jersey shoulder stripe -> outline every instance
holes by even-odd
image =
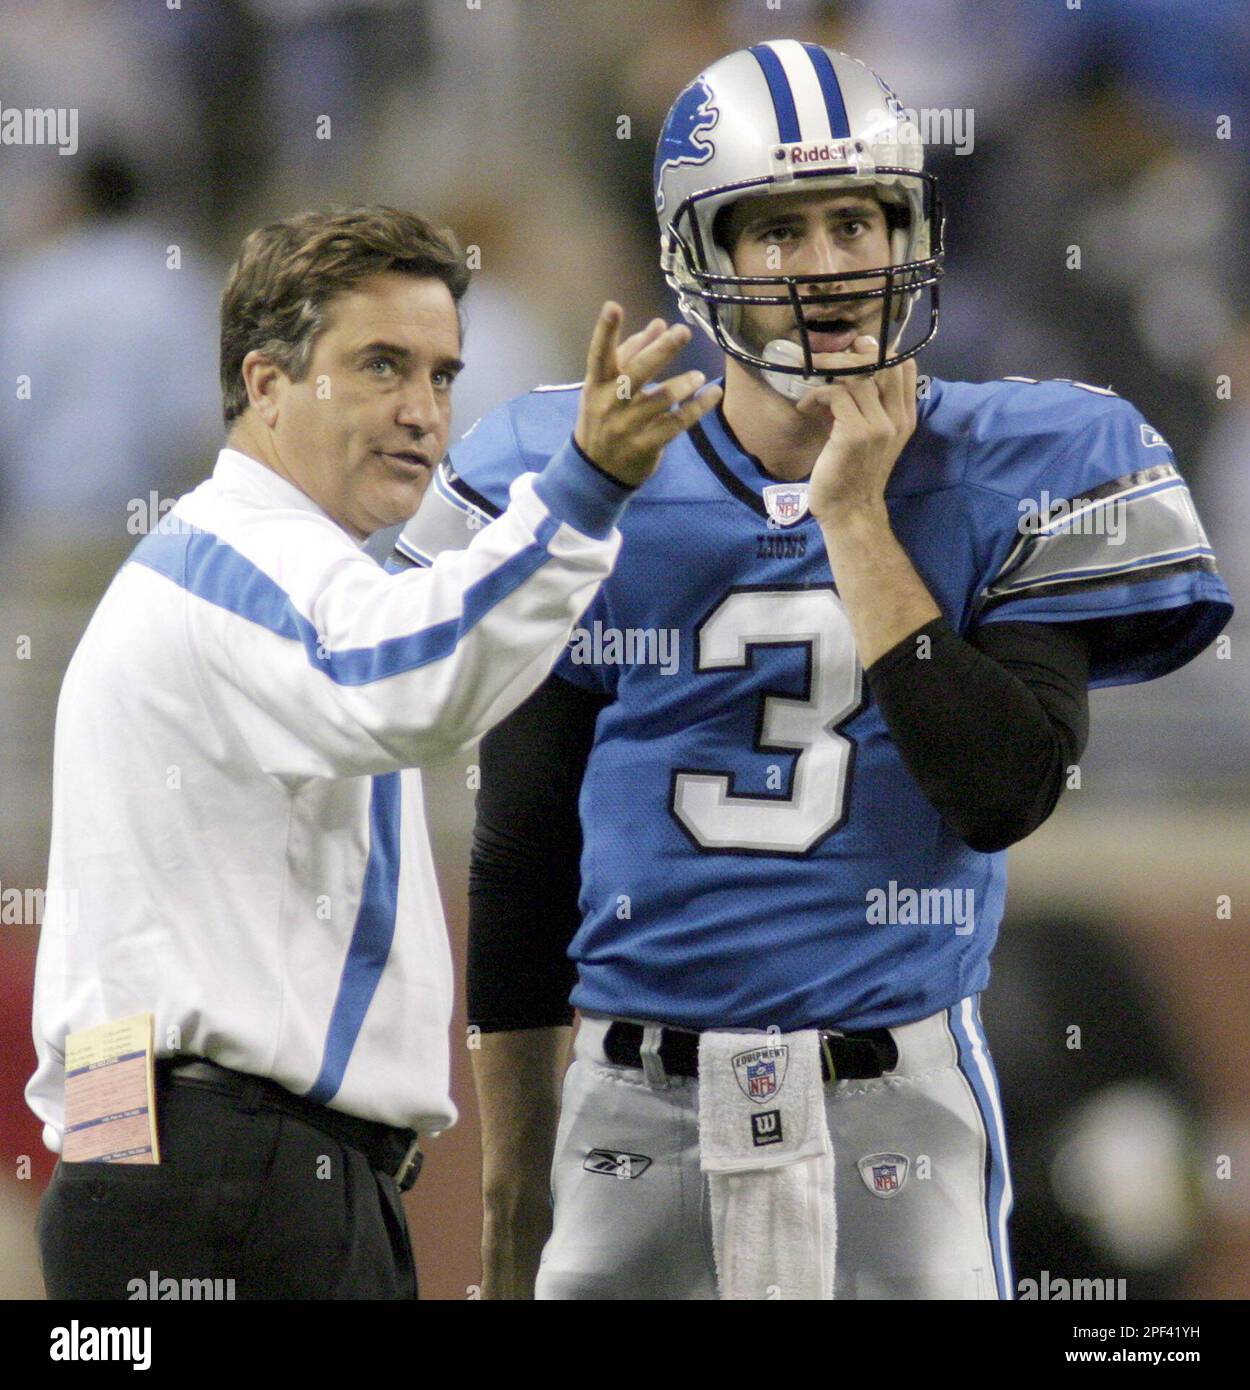
[[[396,540],[394,548],[397,553],[418,565],[428,567],[442,551],[464,549],[476,533],[501,514],[501,509],[470,486],[457,474],[448,459],[444,459],[438,466],[417,512]]]
[[[1020,595],[1095,589],[1113,582],[1138,582],[1159,577],[1164,568],[1171,574],[1182,568],[1216,573],[1214,554],[1184,483],[1171,463],[1133,472],[1092,489],[1082,498],[1054,500],[1048,515],[1022,513],[1022,535],[982,597],[981,612]]]
[[[1091,687],[1127,683],[1163,675],[1195,656],[1229,620],[1233,606],[1187,486],[1166,441],[1133,404],[1106,387],[1018,378],[982,384],[945,383],[938,412],[945,435],[965,437],[966,512],[980,558],[971,612],[973,621],[1090,622]],[[1134,622],[1118,635],[1105,620],[1131,618]]]

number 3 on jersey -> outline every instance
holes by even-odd
[[[841,823],[854,744],[837,731],[861,706],[862,675],[846,610],[831,588],[796,589],[741,589],[730,592],[696,631],[695,673],[750,668],[753,648],[766,644],[805,647],[808,670],[808,698],[795,699],[773,694],[763,695],[755,750],[778,749],[798,750],[788,797],[734,796],[728,772],[681,769],[674,772],[671,811],[699,846],[707,850],[802,855]]]

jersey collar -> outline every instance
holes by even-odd
[[[723,414],[723,406],[718,406],[687,432],[696,452],[725,489],[764,520],[770,520],[763,493],[767,486],[786,486],[786,481],[769,474],[758,458],[743,448]],[[896,483],[902,483],[907,458],[922,431],[926,418],[933,408],[936,391],[921,397],[917,403],[917,427],[895,466],[886,490],[889,497]],[[800,520],[785,529],[794,529],[814,522],[809,512]],[[807,484],[811,473],[796,481],[795,485]]]
[[[763,498],[763,490],[766,486],[783,484],[784,480],[767,473],[759,459],[742,448],[719,405],[688,431],[696,451],[723,487],[741,502],[767,522],[769,514]],[[809,513],[794,526],[804,526],[813,519]]]

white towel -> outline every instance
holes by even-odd
[[[786,1034],[702,1033],[699,1054],[699,1110],[701,1167],[708,1175],[720,1298],[832,1300],[835,1272],[836,1234],[833,1150],[825,1116],[818,1033],[812,1030]]]

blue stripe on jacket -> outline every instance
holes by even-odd
[[[399,772],[373,776],[369,812],[370,849],[364,876],[361,900],[328,1029],[319,1074],[305,1095],[311,1101],[327,1105],[339,1091],[353,1050],[388,959],[396,924],[401,831],[401,790]]]
[[[190,593],[282,637],[301,642],[310,664],[340,685],[357,686],[401,674],[447,657],[479,621],[531,577],[549,558],[546,547],[561,524],[549,515],[538,526],[536,540],[464,590],[461,614],[429,627],[382,641],[372,646],[335,651],[324,646],[312,623],[297,610],[283,589],[248,559],[213,534],[188,528],[185,523],[149,534],[136,548],[127,562],[141,564],[165,576]]]

